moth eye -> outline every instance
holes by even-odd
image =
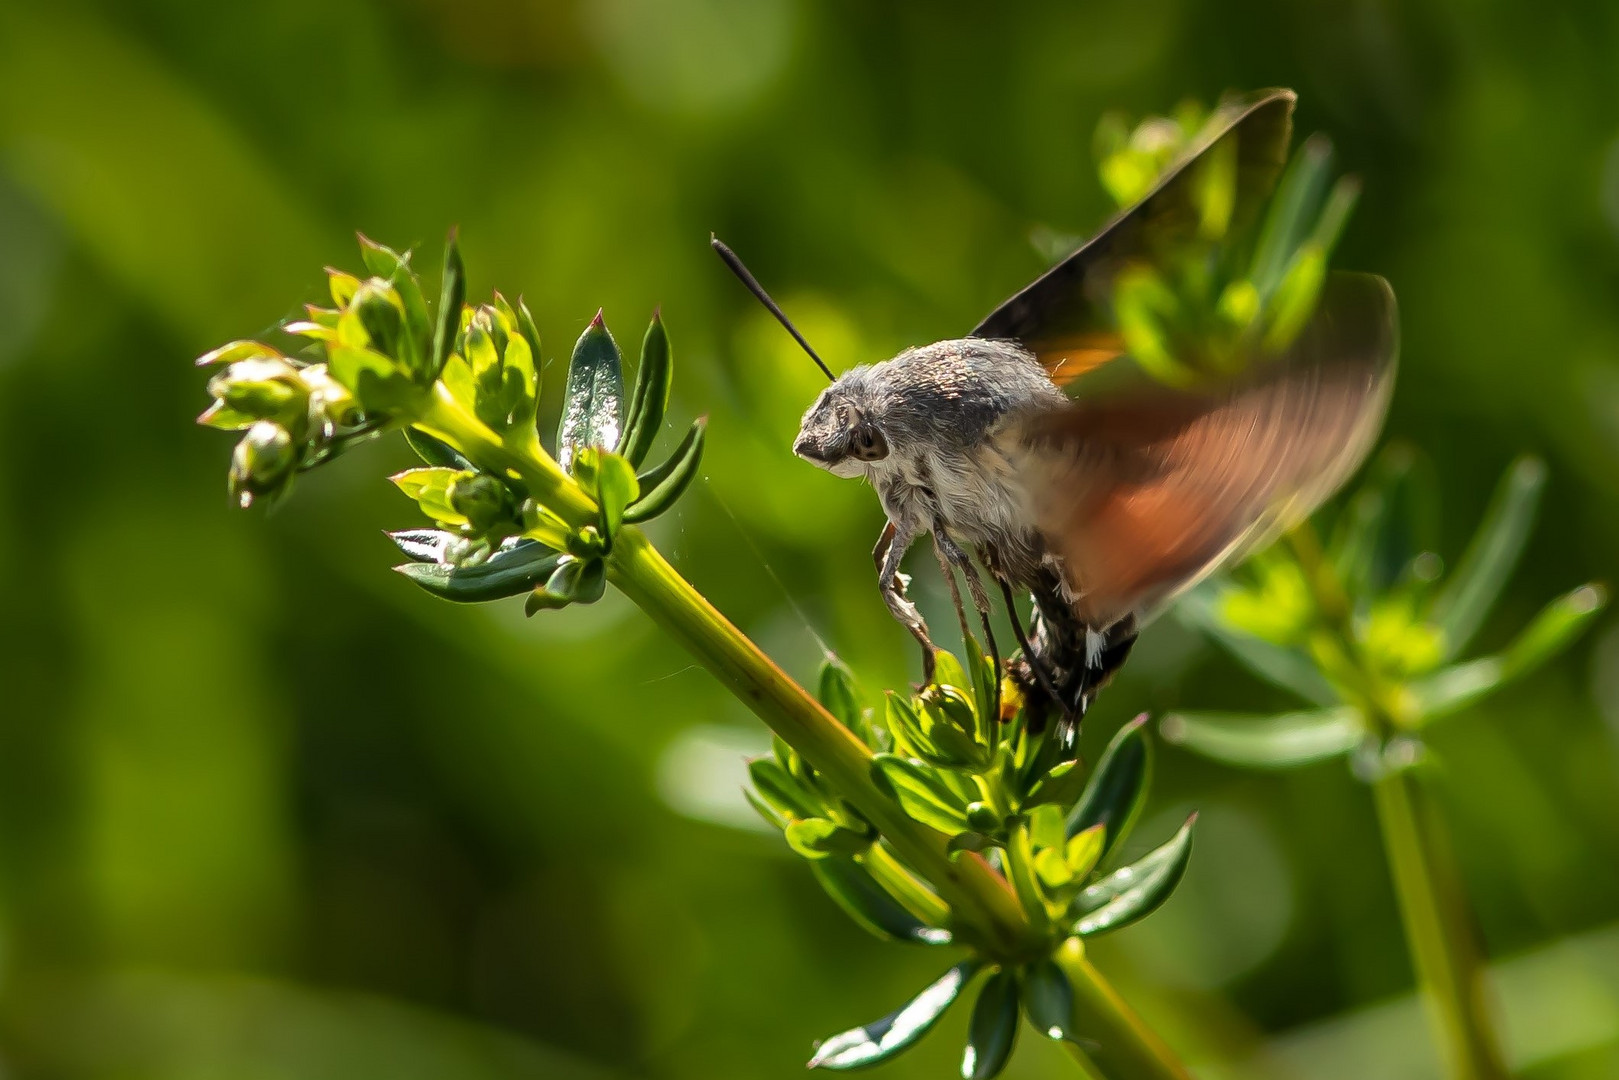
[[[885,438],[874,425],[862,423],[855,428],[852,437],[852,448],[854,456],[862,460],[870,461],[881,460],[889,454]]]

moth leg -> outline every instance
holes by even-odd
[[[875,569],[881,574],[885,559],[895,537],[896,529],[892,521],[888,521],[882,531],[872,553]]]
[[[923,685],[934,681],[935,647],[929,635],[925,622],[914,604],[906,598],[905,591],[909,579],[899,569],[902,558],[915,538],[917,530],[911,524],[890,522],[880,537],[873,558],[879,562],[879,587],[884,600],[892,615],[908,630],[921,646],[923,657]]]
[[[1001,655],[991,624],[992,605],[976,566],[970,557],[948,534],[942,521],[936,521],[933,530],[935,549],[947,578],[950,582],[952,596],[956,603],[958,618],[961,622],[964,645],[969,636],[964,613],[950,566],[959,568],[967,582],[990,655],[994,676],[994,700],[992,704],[993,714],[998,718],[1000,710],[1000,681],[1002,669]]]
[[[952,561],[945,548],[949,541],[943,538],[937,523],[932,533],[933,547],[942,575],[947,583],[962,635],[964,647],[970,632],[960,591],[956,580]]]
[[[1003,577],[998,577],[1009,618],[1016,638],[1023,653],[1024,659],[1040,688],[1063,712],[1066,718],[1070,711],[1065,701],[1059,693],[1042,657],[1035,652],[1017,614],[1014,595],[1008,581]]]

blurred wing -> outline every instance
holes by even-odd
[[[1289,90],[1275,88],[1228,101],[1217,108],[1194,143],[1148,195],[1108,223],[1098,235],[995,310],[973,330],[971,336],[1017,340],[1036,355],[1059,387],[1123,354],[1123,341],[1112,328],[1108,310],[1112,282],[1127,263],[1155,252],[1173,251],[1181,242],[1195,239],[1201,218],[1198,208],[1206,175],[1196,165],[1215,146],[1235,143],[1236,164],[1230,228],[1240,228],[1253,219],[1271,192],[1286,161],[1291,134],[1291,116],[1296,95]]]
[[[1136,390],[1125,396],[1080,401],[1028,417],[1017,427],[1036,521],[1052,552],[1061,557],[1079,616],[1090,626],[1106,627],[1130,612],[1146,614],[1218,567],[1273,539],[1312,513],[1361,463],[1381,428],[1397,359],[1397,310],[1388,282],[1372,275],[1332,274],[1313,318],[1287,353],[1216,393],[1190,394],[1161,388]]]

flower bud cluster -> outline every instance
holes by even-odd
[[[234,342],[203,356],[198,364],[225,365],[207,384],[214,403],[197,418],[199,423],[218,429],[246,432],[233,453],[229,481],[232,496],[243,508],[260,499],[273,499],[286,491],[298,471],[323,461],[356,437],[372,430],[350,391],[332,377],[324,363],[306,363],[258,342]]]

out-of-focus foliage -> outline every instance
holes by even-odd
[[[354,228],[434,252],[458,222],[476,296],[521,288],[544,335],[537,369],[555,403],[571,347],[601,303],[612,326],[639,326],[661,302],[682,359],[671,415],[711,417],[701,477],[651,531],[701,589],[804,680],[815,674],[825,640],[879,686],[914,679],[912,646],[881,609],[867,553],[881,521],[872,493],[792,461],[786,446],[821,378],[710,256],[710,229],[735,242],[834,368],[963,331],[1044,265],[1035,239],[1086,234],[1112,206],[1092,167],[1093,130],[1105,111],[1156,112],[1233,87],[1295,86],[1303,131],[1326,131],[1365,191],[1339,259],[1389,276],[1402,302],[1402,367],[1389,430],[1429,454],[1446,499],[1430,550],[1459,554],[1517,454],[1539,454],[1550,478],[1520,569],[1473,639],[1487,655],[1574,581],[1613,579],[1619,525],[1619,102],[1608,75],[1619,29],[1605,3],[1458,14],[1447,5],[1115,3],[881,8],[771,0],[218,5],[160,1],[0,5],[0,556],[10,568],[0,628],[0,1060],[17,1075],[553,1076],[799,1076],[806,1030],[831,1032],[890,1010],[940,973],[937,952],[878,945],[846,919],[742,800],[743,756],[769,750],[757,725],[619,597],[530,621],[516,602],[450,608],[381,569],[392,548],[371,523],[399,519],[400,495],[376,477],[416,464],[403,446],[365,443],[350,467],[321,470],[267,518],[231,511],[215,435],[185,423],[207,404],[182,358],[285,318],[312,265],[350,265]],[[1274,776],[1239,773],[1175,751],[1162,754],[1131,861],[1200,807],[1198,851],[1173,902],[1129,932],[1090,943],[1096,961],[1181,1047],[1248,1076],[1431,1076],[1401,936],[1363,790],[1337,761]],[[1425,735],[1440,761],[1460,859],[1501,977],[1515,1051],[1538,1078],[1596,1078],[1619,1072],[1615,923],[1619,918],[1619,635],[1599,624],[1590,640]],[[1270,714],[1296,706],[1169,619],[1153,627],[1086,722],[1082,748],[1093,761],[1128,716],[1183,707]],[[884,1075],[932,1077],[953,1069],[971,1018],[960,1009]],[[1008,1077],[1068,1068],[1057,1047],[1026,1039]],[[953,621],[924,552],[914,585],[934,626]]]
[[[1164,733],[1172,740],[1218,760],[1249,767],[1290,767],[1356,752],[1356,769],[1368,780],[1419,762],[1421,744],[1411,737],[1436,720],[1467,709],[1511,682],[1529,674],[1570,645],[1606,606],[1605,587],[1584,584],[1547,603],[1498,653],[1464,661],[1458,659],[1509,582],[1525,547],[1545,476],[1544,464],[1530,457],[1513,462],[1454,572],[1444,576],[1442,558],[1430,548],[1433,516],[1440,505],[1431,474],[1407,447],[1395,445],[1370,470],[1372,477],[1346,504],[1326,548],[1308,527],[1191,593],[1176,609],[1185,623],[1205,631],[1258,677],[1316,708],[1271,715],[1177,712],[1165,719]]]

